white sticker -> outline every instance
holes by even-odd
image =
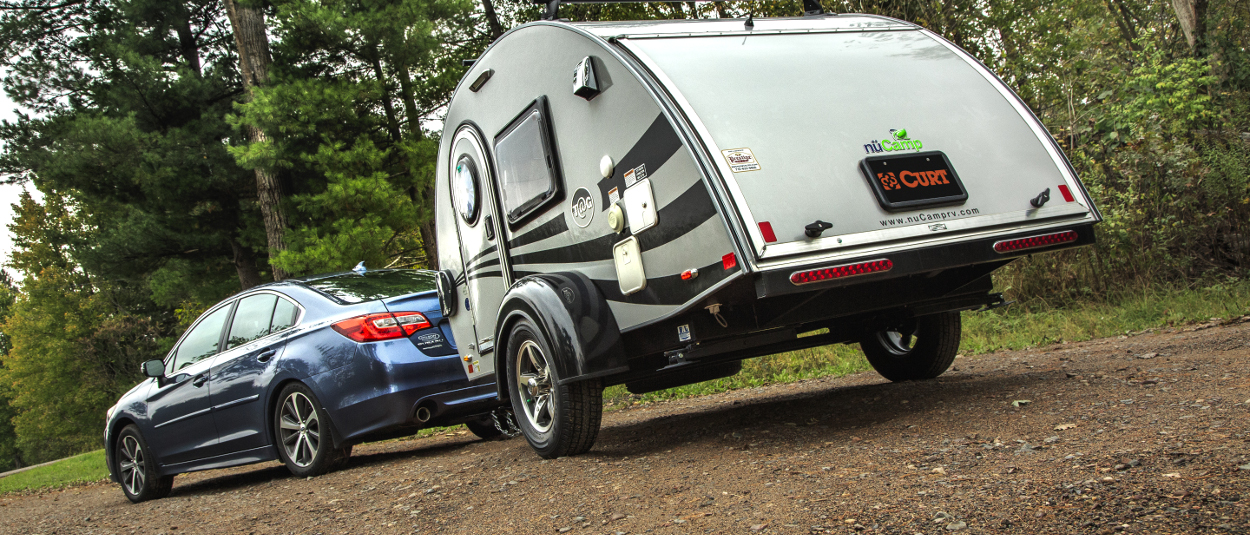
[[[686,341],[690,341],[692,338],[689,324],[687,324],[678,326],[678,335],[679,341],[685,342]]]
[[[741,148],[735,149],[721,150],[733,173],[753,171],[762,169],[749,148]]]
[[[620,196],[618,188],[614,188],[610,189],[608,193],[610,203],[615,203],[620,200]]]
[[[625,172],[624,177],[627,188],[640,180],[647,178],[648,175],[646,169],[645,164],[641,164],[636,167]]]

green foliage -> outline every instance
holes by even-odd
[[[489,41],[470,4],[461,0],[406,0],[384,4],[359,3],[353,0],[324,1],[286,0],[276,2],[273,19],[275,68],[274,81],[250,102],[237,107],[236,125],[253,125],[273,134],[270,141],[230,149],[242,166],[275,166],[291,176],[293,213],[288,248],[271,260],[291,273],[342,271],[362,260],[369,266],[433,266],[432,200],[437,134],[422,128],[446,102],[464,70],[459,60],[476,56]]]
[[[0,479],[0,495],[13,492],[34,491],[42,489],[63,487],[75,484],[99,481],[108,478],[108,473],[105,464],[104,450],[100,449],[72,457],[50,465],[32,469]]]
[[[18,208],[16,222],[10,227],[20,248],[13,255],[14,264],[25,276],[20,293],[1,327],[10,348],[0,359],[0,383],[8,398],[11,420],[22,462],[37,463],[84,451],[98,446],[105,411],[123,393],[142,378],[139,373],[139,362],[160,356],[162,324],[151,315],[128,311],[136,301],[142,302],[130,287],[120,284],[94,283],[72,263],[73,244],[82,239],[84,217],[55,196],[48,196],[45,207],[26,197]]]
[[[22,466],[20,451],[17,447],[17,436],[11,420],[18,414],[11,404],[12,391],[4,381],[0,381],[0,471],[5,471]],[[17,289],[6,272],[0,270],[0,326],[4,324],[10,316],[18,294]],[[4,361],[11,349],[11,340],[2,327],[0,327],[0,376],[3,374]]]

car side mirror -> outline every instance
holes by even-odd
[[[165,367],[162,360],[150,360],[142,363],[142,371],[146,377],[163,377]]]

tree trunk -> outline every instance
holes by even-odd
[[[1208,7],[1208,0],[1172,0],[1172,4],[1186,38],[1189,47],[1192,53],[1199,56],[1204,55],[1205,41],[1206,19]]]
[[[438,269],[439,265],[437,254],[436,239],[436,234],[434,226],[433,218],[420,224],[419,228],[426,260],[426,267],[429,269]]]
[[[240,69],[248,102],[252,99],[256,88],[266,86],[269,80],[269,70],[272,63],[263,12],[257,7],[236,4],[235,0],[225,0],[228,13],[233,29],[240,62]],[[264,222],[271,260],[270,265],[275,282],[287,278],[287,272],[273,264],[272,259],[276,253],[287,249],[285,241],[286,215],[281,205],[284,194],[282,185],[276,174],[267,169],[257,167],[255,171],[258,200]],[[250,125],[246,129],[250,143],[261,143],[268,140],[266,133],[260,128]]]
[[[261,284],[262,280],[256,267],[251,252],[248,248],[242,246],[235,240],[231,238],[230,243],[233,254],[232,262],[236,269],[242,290],[246,290],[250,288]]]
[[[503,28],[495,11],[492,0],[482,0],[484,12],[487,20],[492,42],[497,39],[503,34]]]

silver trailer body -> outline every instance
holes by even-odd
[[[999,79],[958,47],[915,25],[877,16],[843,15],[777,19],[672,21],[589,23],[538,22],[518,27],[495,42],[471,68],[450,101],[438,160],[435,215],[445,302],[467,374],[477,380],[499,379],[501,400],[507,399],[510,322],[529,321],[545,333],[561,385],[597,379],[599,384],[627,383],[642,390],[730,373],[723,363],[788,349],[855,340],[890,321],[993,304],[988,274],[1023,253],[1092,243],[1098,213],[1060,150],[1037,119]],[[798,332],[829,327],[827,335],[797,338]]]

